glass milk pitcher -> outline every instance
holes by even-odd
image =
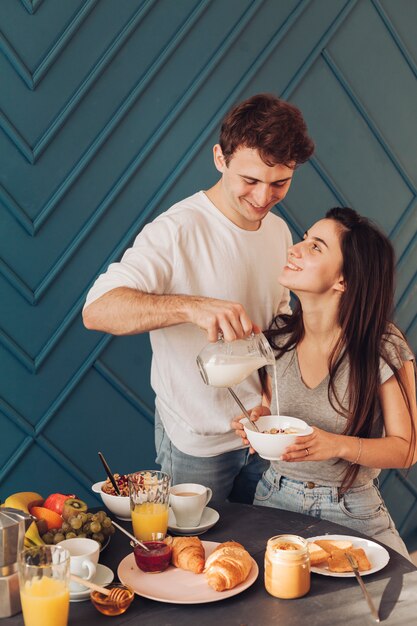
[[[208,385],[227,388],[240,383],[255,371],[263,366],[275,363],[274,354],[266,338],[261,332],[244,339],[226,342],[221,338],[217,342],[207,344],[197,356],[197,363],[204,382]]]

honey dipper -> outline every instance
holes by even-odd
[[[121,603],[127,600],[130,596],[129,592],[125,589],[119,588],[108,589],[104,587],[98,585],[88,580],[82,578],[76,575],[71,573],[70,576],[71,580],[87,587],[104,595],[108,596],[109,601],[113,602],[117,604]]]

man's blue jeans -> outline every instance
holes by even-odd
[[[183,453],[174,446],[167,435],[157,411],[155,411],[155,444],[157,453],[156,462],[161,465],[161,469],[171,476],[173,485],[183,483],[199,483],[211,488],[213,492],[213,501],[223,501],[227,499],[234,502],[239,502],[252,504],[257,484],[264,470],[268,467],[269,463],[261,458],[256,454],[250,456],[248,447],[210,457],[196,457]]]

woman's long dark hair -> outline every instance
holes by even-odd
[[[409,410],[412,436],[406,464],[411,463],[416,435],[406,391],[395,364],[385,346],[393,335],[402,336],[400,332],[390,321],[393,309],[395,258],[393,247],[387,237],[371,222],[350,208],[333,208],[327,212],[325,217],[338,222],[343,260],[342,273],[346,290],[340,295],[339,322],[342,333],[329,358],[329,381],[328,394],[330,403],[337,412],[348,419],[344,434],[366,438],[370,438],[379,407],[378,392],[380,384],[379,369],[381,356],[393,371]],[[297,300],[292,315],[282,315],[275,319],[265,333],[280,358],[284,353],[294,349],[304,335],[303,318],[301,304]],[[349,407],[344,407],[341,399],[337,396],[335,380],[342,363],[347,356],[350,368],[348,387]],[[354,482],[359,470],[359,465],[349,465],[343,480],[342,490],[348,489]],[[273,337],[288,335],[283,345],[277,346]]]

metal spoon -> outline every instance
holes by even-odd
[[[245,416],[258,432],[260,432],[256,422],[251,419],[250,415],[238,397],[235,393],[232,388],[228,387],[229,392],[235,400],[238,405],[244,414]]]
[[[118,529],[131,539],[136,545],[140,545],[141,547],[147,551],[151,551],[150,550],[145,544],[138,540],[130,533],[121,526],[112,520],[112,524]]]
[[[116,492],[120,497],[121,493],[113,474],[110,469],[102,453],[98,451],[98,455],[102,463],[107,475],[109,478]]]

